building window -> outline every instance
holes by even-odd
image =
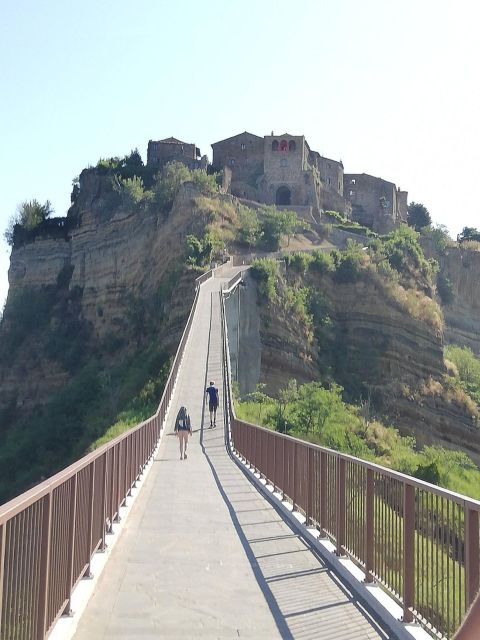
[[[235,159],[232,158],[230,161],[230,165],[231,163],[232,167],[235,163]]]
[[[331,168],[331,164],[329,163],[327,163],[327,168],[331,169],[329,168]]]
[[[288,151],[288,144],[286,140],[282,140],[280,144],[280,151],[284,152]]]
[[[273,140],[272,143],[272,151],[278,151],[279,145],[278,140]]]
[[[356,184],[356,180],[355,179],[351,179],[350,184],[351,184],[355,185]]]
[[[290,140],[289,143],[289,151],[294,152],[296,149],[296,142],[294,140]]]
[[[349,193],[350,197],[351,197],[355,195],[355,192],[353,191],[351,189]]]
[[[331,184],[331,180],[329,176],[327,179],[327,184],[330,185]]]
[[[245,143],[242,143],[241,146],[241,150],[245,150],[246,148],[246,147]]]
[[[283,167],[287,167],[288,165],[287,159],[282,157],[280,160],[280,166]]]

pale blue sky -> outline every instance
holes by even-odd
[[[310,146],[324,155],[343,160],[346,172],[365,172],[388,179],[409,192],[409,199],[425,203],[435,222],[446,224],[455,235],[464,225],[480,226],[477,176],[480,170],[479,10],[474,0],[363,0],[245,0],[241,2],[184,0],[84,0],[80,3],[69,0],[0,0],[0,229],[4,229],[19,202],[33,198],[51,201],[57,215],[64,215],[69,205],[72,178],[101,157],[125,154],[137,146],[145,159],[147,141],[172,135],[195,144],[211,157],[211,143],[245,130],[264,136],[272,131],[306,135]],[[9,251],[5,244],[0,245],[0,306],[6,294]]]

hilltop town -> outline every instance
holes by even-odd
[[[279,136],[271,135],[261,137],[245,131],[239,134],[212,144],[213,158],[211,166],[207,158],[194,143],[186,143],[172,137],[157,141],[149,140],[147,154],[147,165],[161,168],[170,161],[180,161],[192,169],[210,169],[223,172],[223,184],[224,190],[239,198],[262,203],[293,208],[300,214],[308,214],[318,221],[324,211],[335,210],[378,233],[387,233],[406,220],[408,192],[396,187],[394,183],[365,173],[357,174],[344,173],[343,162],[321,156],[318,152],[311,149],[305,137],[286,133]]]

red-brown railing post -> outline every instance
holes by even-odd
[[[467,505],[465,508],[465,556],[464,560],[465,574],[465,602],[467,610],[472,603],[479,588],[479,515],[478,511],[470,509]]]
[[[107,529],[106,525],[107,517],[107,452],[103,457],[103,467],[102,490],[102,508],[102,537],[101,550],[104,551],[106,547],[106,533]]]
[[[367,469],[366,476],[366,495],[365,518],[365,580],[368,584],[373,581],[374,561],[374,471],[371,469]]]
[[[314,453],[313,448],[307,446],[307,493],[306,516],[306,526],[312,518],[313,506],[313,498],[314,484],[313,480],[314,474],[314,464],[313,455]]]
[[[403,621],[408,623],[413,621],[413,616],[412,609],[414,605],[414,565],[415,559],[414,555],[415,535],[415,489],[413,485],[404,483],[404,525],[403,548]]]
[[[121,476],[121,458],[122,442],[119,442],[116,447],[117,452],[116,461],[116,486],[115,501],[116,515],[114,520],[116,523],[120,522],[120,504],[121,500],[120,496],[121,492],[120,482]],[[142,454],[144,453],[142,450]]]
[[[43,512],[42,517],[41,544],[39,587],[38,617],[37,628],[37,640],[44,640],[47,629],[47,614],[48,606],[49,584],[50,554],[51,529],[52,511],[52,493],[50,492],[44,496],[42,508]]]
[[[297,496],[296,479],[297,479],[296,466],[296,457],[297,446],[296,442],[293,442],[293,476],[291,488],[292,492],[292,511],[295,511],[296,500]]]
[[[325,529],[327,514],[327,501],[326,503],[327,495],[327,455],[323,450],[320,454],[320,494],[319,517],[319,523],[321,535],[325,536],[326,532],[326,527]]]
[[[95,465],[96,461],[94,460],[90,466],[89,488],[88,515],[88,525],[87,532],[88,549],[89,559],[88,566],[85,573],[86,578],[91,576],[91,558],[93,539],[93,527],[94,505],[94,493],[95,471]]]
[[[75,542],[76,502],[78,477],[76,473],[71,480],[70,496],[69,527],[68,565],[67,570],[67,578],[68,600],[63,614],[69,614],[71,610],[71,600],[72,588],[74,580],[74,564]]]
[[[337,458],[336,473],[336,496],[337,500],[336,509],[336,553],[339,557],[345,554],[344,546],[345,542],[345,531],[346,509],[345,477],[346,465],[344,458]]]
[[[6,522],[4,525],[0,525],[0,639],[2,636],[2,619],[3,597],[4,572],[5,568],[5,559],[6,537],[6,533],[7,527]]]

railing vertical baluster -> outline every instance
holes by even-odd
[[[314,481],[314,451],[312,447],[307,447],[307,490],[306,513],[306,524],[308,527],[309,522],[312,518],[313,512],[313,503]]]
[[[4,579],[5,567],[5,559],[6,539],[7,523],[0,525],[0,639],[2,636],[2,622],[3,596]]]
[[[78,477],[76,473],[71,479],[70,498],[69,523],[68,525],[69,529],[68,540],[69,538],[67,577],[67,590],[68,600],[64,612],[67,616],[71,611],[71,602],[72,588],[74,580],[74,565],[75,543],[75,531],[76,515]]]
[[[464,560],[465,574],[465,606],[467,610],[472,603],[479,588],[479,512],[465,507],[465,556]]]
[[[102,534],[101,550],[104,551],[106,548],[106,537],[107,505],[107,453],[105,453],[102,458],[103,458],[102,490],[101,503]]]
[[[336,494],[337,499],[336,510],[336,554],[340,556],[344,555],[345,535],[346,503],[345,480],[346,464],[344,458],[337,457],[337,464],[336,469],[337,473],[336,478]]]
[[[320,454],[320,497],[319,522],[321,535],[326,535],[327,507],[327,454],[323,450]]]
[[[47,629],[47,612],[48,608],[50,561],[51,522],[52,518],[52,493],[50,492],[43,497],[42,512],[41,545],[40,574],[39,581],[40,588],[39,591],[38,616],[37,627],[37,640],[44,640]]]
[[[88,519],[87,536],[89,560],[88,565],[86,572],[86,576],[91,576],[91,556],[93,540],[93,533],[94,499],[94,491],[95,471],[96,461],[94,460],[90,465],[90,472],[88,494],[88,513],[87,515]]]
[[[293,475],[291,488],[292,498],[292,510],[295,511],[296,504],[297,500],[297,488],[296,484],[297,478],[296,467],[296,463],[297,443],[293,441],[293,470],[292,475]]]
[[[373,581],[374,561],[374,503],[375,499],[374,490],[374,473],[373,469],[367,469],[366,476],[366,495],[365,518],[365,581],[369,583]]]
[[[411,610],[414,605],[414,569],[415,522],[415,487],[407,483],[404,483],[404,518],[403,563],[403,621],[408,623],[413,621],[413,614]]]
[[[120,522],[120,505],[122,501],[121,498],[121,470],[122,444],[123,440],[117,444],[116,473],[116,494],[115,498],[116,514],[115,522]]]

